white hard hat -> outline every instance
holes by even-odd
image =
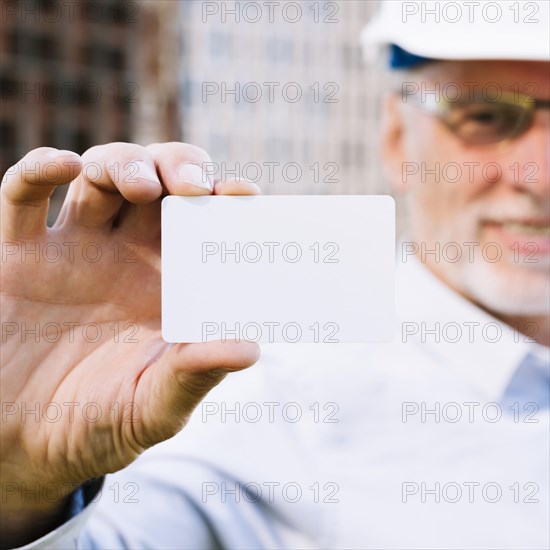
[[[425,1],[381,0],[378,12],[363,30],[362,39],[365,55],[373,58],[379,55],[381,49],[391,46],[399,53],[390,63],[396,68],[412,65],[420,58],[459,60],[521,60],[550,61],[550,30],[549,1],[517,1]]]

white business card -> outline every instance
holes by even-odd
[[[236,196],[166,197],[162,202],[162,334],[167,342],[196,342],[238,340],[278,343],[352,343],[389,341],[394,335],[395,204],[390,196],[312,196]]]

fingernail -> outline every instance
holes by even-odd
[[[213,187],[213,184],[208,174],[198,165],[190,163],[187,163],[180,166],[178,170],[178,178],[181,182],[190,184],[200,188],[212,191]]]
[[[135,165],[136,165],[137,171],[136,175],[142,179],[148,180],[159,184],[160,186],[160,181],[157,174],[155,169],[147,163],[143,161],[134,161]]]

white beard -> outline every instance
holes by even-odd
[[[506,316],[550,316],[550,281],[548,271],[526,267],[519,264],[504,266],[500,262],[492,264],[480,258],[472,263],[463,263],[448,270],[447,275],[455,287],[461,289],[483,307],[488,310]]]
[[[483,308],[502,316],[550,316],[550,266],[548,257],[537,258],[537,263],[527,263],[520,257],[518,262],[511,250],[502,250],[502,258],[494,264],[487,260],[482,254],[483,242],[474,248],[473,262],[471,260],[468,248],[464,246],[464,242],[477,242],[476,238],[458,230],[449,224],[427,227],[425,219],[421,219],[422,213],[415,210],[414,205],[409,201],[408,213],[413,228],[423,228],[415,235],[420,241],[425,237],[437,235],[436,240],[443,246],[447,243],[457,242],[462,248],[462,258],[455,263],[441,260],[435,268],[450,283],[451,287],[469,297]],[[526,200],[522,205],[518,200],[514,204],[500,205],[497,209],[493,203],[480,204],[464,213],[461,220],[466,228],[475,228],[479,226],[479,220],[484,219],[493,210],[496,215],[501,215],[506,210],[512,218],[533,210],[530,201]]]

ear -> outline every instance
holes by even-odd
[[[389,94],[384,100],[383,105],[382,124],[381,150],[384,161],[384,172],[387,178],[397,192],[404,192],[406,189],[406,185],[403,180],[403,162],[405,158],[404,125],[399,96],[398,94]]]

